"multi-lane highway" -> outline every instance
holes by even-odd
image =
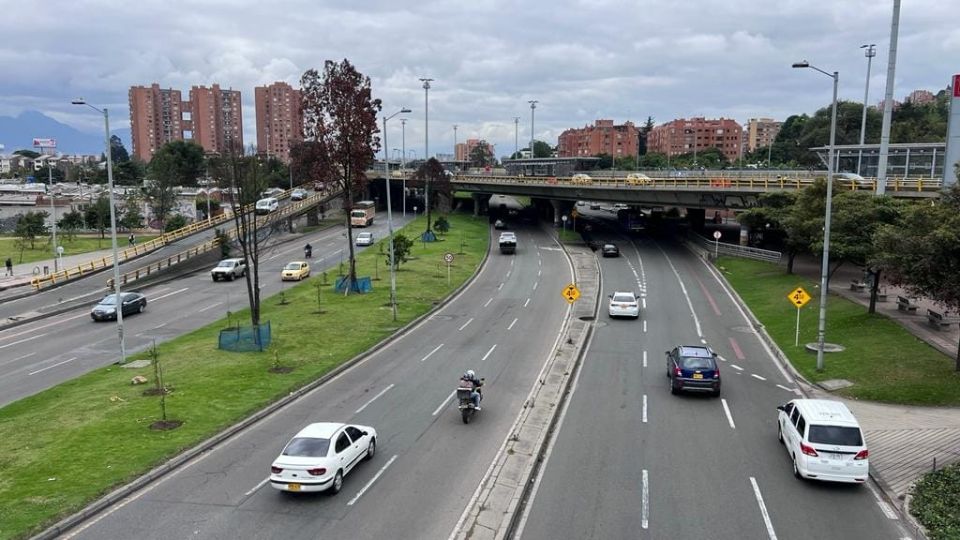
[[[116,362],[120,358],[116,322],[92,322],[88,312],[96,300],[91,300],[90,305],[0,332],[0,406],[7,404],[97,368]],[[124,316],[125,341],[128,354],[144,349],[154,341],[162,342],[220,319],[229,311],[235,312],[247,306],[245,280],[213,283],[206,269],[182,278],[141,289],[149,301],[145,313]],[[303,259],[303,246],[308,242],[315,248],[311,262],[314,274],[338,264],[347,249],[344,227],[337,227],[299,237],[296,241],[272,244],[261,254],[260,277],[263,298],[288,286],[280,281],[280,270],[289,261]],[[57,296],[102,288],[105,274],[98,274],[63,287],[46,291],[25,299],[0,305],[7,309],[21,302],[55,302]],[[386,236],[386,221],[380,219],[369,230],[379,239]],[[398,227],[404,224],[403,218],[397,218]],[[127,290],[139,290],[135,285]]]
[[[615,291],[639,291],[645,304],[640,320],[610,320],[603,308],[557,434],[519,525],[522,539],[561,538],[594,539],[625,538],[741,538],[896,539],[905,537],[893,512],[879,500],[871,486],[837,485],[799,481],[793,477],[790,461],[777,440],[776,405],[797,397],[791,379],[775,364],[720,281],[700,259],[675,243],[647,237],[632,242],[611,232],[605,238],[619,243],[623,257],[602,259],[603,297]],[[721,355],[722,396],[670,395],[664,352],[680,344],[708,345]]]
[[[570,281],[572,272],[567,259],[550,235],[533,227],[516,229],[520,245],[516,255],[501,255],[494,249],[475,281],[457,298],[398,340],[312,392],[73,532],[78,538],[382,538],[403,539],[444,538],[450,533],[489,465],[504,442],[523,402],[554,346],[568,308],[558,292]],[[266,484],[269,467],[288,439],[304,425],[318,421],[340,421],[375,426],[380,437],[376,457],[352,472],[338,496],[280,493]],[[458,377],[468,368],[486,378],[483,408],[469,425],[463,424],[452,400]]]

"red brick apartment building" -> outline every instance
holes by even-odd
[[[277,157],[287,164],[290,159],[290,148],[293,143],[302,140],[303,119],[301,101],[301,92],[284,82],[276,82],[266,86],[255,87],[255,99],[257,148],[259,153]]]
[[[600,119],[595,121],[594,126],[586,126],[580,129],[568,129],[560,134],[558,142],[558,157],[572,157],[593,156],[601,154],[606,154],[619,158],[630,156],[636,156],[639,146],[639,131],[633,123],[628,121],[621,125],[615,125],[613,120]]]
[[[739,158],[743,136],[743,129],[735,120],[722,118],[718,119],[706,119],[702,117],[696,117],[689,119],[679,119],[654,127],[649,134],[647,145],[648,152],[664,153],[671,156],[689,153],[693,153],[695,148],[697,152],[713,147],[718,148],[729,160],[733,161]]]

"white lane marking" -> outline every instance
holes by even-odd
[[[484,361],[490,356],[497,346],[497,344],[494,344],[487,352],[482,358],[481,361]]]
[[[510,276],[512,271],[508,271],[506,274],[505,279],[508,279]]]
[[[66,360],[38,370],[28,373],[28,375],[34,375],[53,368],[73,361],[77,359],[77,357],[73,357]]]
[[[140,291],[146,294],[148,293],[152,295],[159,294],[166,291],[171,289],[171,287],[164,287],[154,290],[144,291]],[[83,296],[77,296],[79,297],[75,297],[75,299],[79,299]]]
[[[441,404],[432,414],[432,416],[436,416],[442,409],[446,407],[447,403],[455,396],[457,390],[453,390],[449,396],[448,395]]]
[[[537,274],[539,278],[542,274],[542,270],[539,270],[538,268],[538,274]]]
[[[269,476],[260,481],[256,486],[244,493],[245,497],[250,495],[258,490],[269,481]]]
[[[739,371],[743,371],[745,369],[735,364],[730,364],[730,368],[731,367]]]
[[[189,290],[189,287],[185,287],[176,291],[154,298],[150,301],[156,301],[185,291]]]
[[[346,505],[350,506],[354,505],[359,499],[379,478],[393,462],[397,459],[398,455],[393,455],[388,461],[374,476]]]
[[[266,260],[272,260],[280,256],[281,254],[279,253],[277,254],[267,258]]]
[[[518,318],[515,318],[510,324],[508,327],[508,330],[512,330],[513,326],[518,322]]]
[[[484,305],[483,307],[488,307],[491,302],[493,301],[493,297],[491,297]]]
[[[699,321],[686,288],[681,278],[679,273],[670,258],[662,248],[658,244],[657,247],[663,255],[679,283],[682,292],[685,298],[691,314],[694,320],[698,336],[702,339],[703,335],[702,329]]]
[[[48,335],[48,333],[43,333],[31,337],[16,341],[0,346],[0,350],[1,349],[22,343],[36,339]]]
[[[444,346],[442,343],[436,347],[420,360],[421,362],[425,361],[431,356]]]
[[[33,353],[29,353],[13,359],[13,361],[16,361],[27,358],[36,354],[34,351]]]
[[[767,380],[763,377],[759,375],[751,373],[751,376],[757,379],[762,381],[766,381]]]
[[[647,403],[648,403],[646,394],[643,395],[642,410],[642,421],[643,423],[647,423],[648,416],[647,415]]]
[[[791,392],[797,392],[797,389],[793,388],[789,388],[785,386],[778,384],[776,384],[776,386],[786,391]]]
[[[514,266],[514,262],[515,262],[513,258],[511,258],[510,262],[510,266],[512,267]]]
[[[643,332],[646,333],[647,331],[647,322],[645,319],[643,322]]]
[[[896,513],[890,506],[887,502],[883,500],[878,492],[874,488],[870,483],[864,483],[866,485],[873,495],[878,505],[885,516],[889,519],[894,520],[898,520],[898,517]]]
[[[645,469],[642,470],[642,508],[641,527],[644,529],[648,529],[649,525],[649,486],[648,471]]]
[[[52,326],[61,324],[67,321],[83,317],[88,317],[89,313],[82,313],[82,314],[57,320],[53,322],[44,325],[38,326],[15,333],[0,335],[0,340],[3,340],[15,337]]]
[[[523,305],[524,308],[527,307],[530,302],[531,299],[529,298],[528,297]]]
[[[461,331],[469,325],[474,319],[475,318],[471,318],[459,328],[459,331]]]
[[[222,304],[222,302],[217,302],[202,309],[198,310],[198,313],[201,313],[213,308]]]
[[[388,391],[394,387],[394,384],[391,384],[385,388],[380,392],[372,398],[365,403],[365,404],[355,411],[355,414],[358,414],[371,404],[377,399],[383,395]]]
[[[646,300],[645,298],[642,298],[642,306],[645,311],[647,309]]]
[[[729,425],[732,429],[736,429],[736,427],[732,415],[725,398],[721,398],[721,402],[728,420]]]
[[[505,283],[501,282],[498,287],[498,290],[501,290],[503,288],[504,284]]]
[[[750,477],[750,481],[752,485],[767,531],[770,540],[778,540],[775,532],[769,515],[763,500],[763,498],[756,481],[754,477]]]
[[[643,367],[646,368],[647,366],[647,351],[643,351]]]
[[[535,282],[534,287],[533,285],[533,290],[536,290],[538,286],[539,282]]]

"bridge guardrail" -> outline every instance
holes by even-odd
[[[690,232],[688,238],[700,247],[712,253],[717,252],[721,254],[764,261],[778,264],[782,257],[782,253],[778,251],[768,250],[735,244],[714,241],[706,238],[696,233]]]

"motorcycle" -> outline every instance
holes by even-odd
[[[458,408],[460,411],[463,423],[468,424],[477,410],[471,397],[473,390],[472,388],[462,386],[457,388]],[[479,386],[476,391],[481,394],[481,401],[482,399],[482,390]],[[485,379],[481,378],[481,386]]]
[[[312,246],[308,244],[304,247],[304,253],[306,258],[311,258],[312,256]]]

